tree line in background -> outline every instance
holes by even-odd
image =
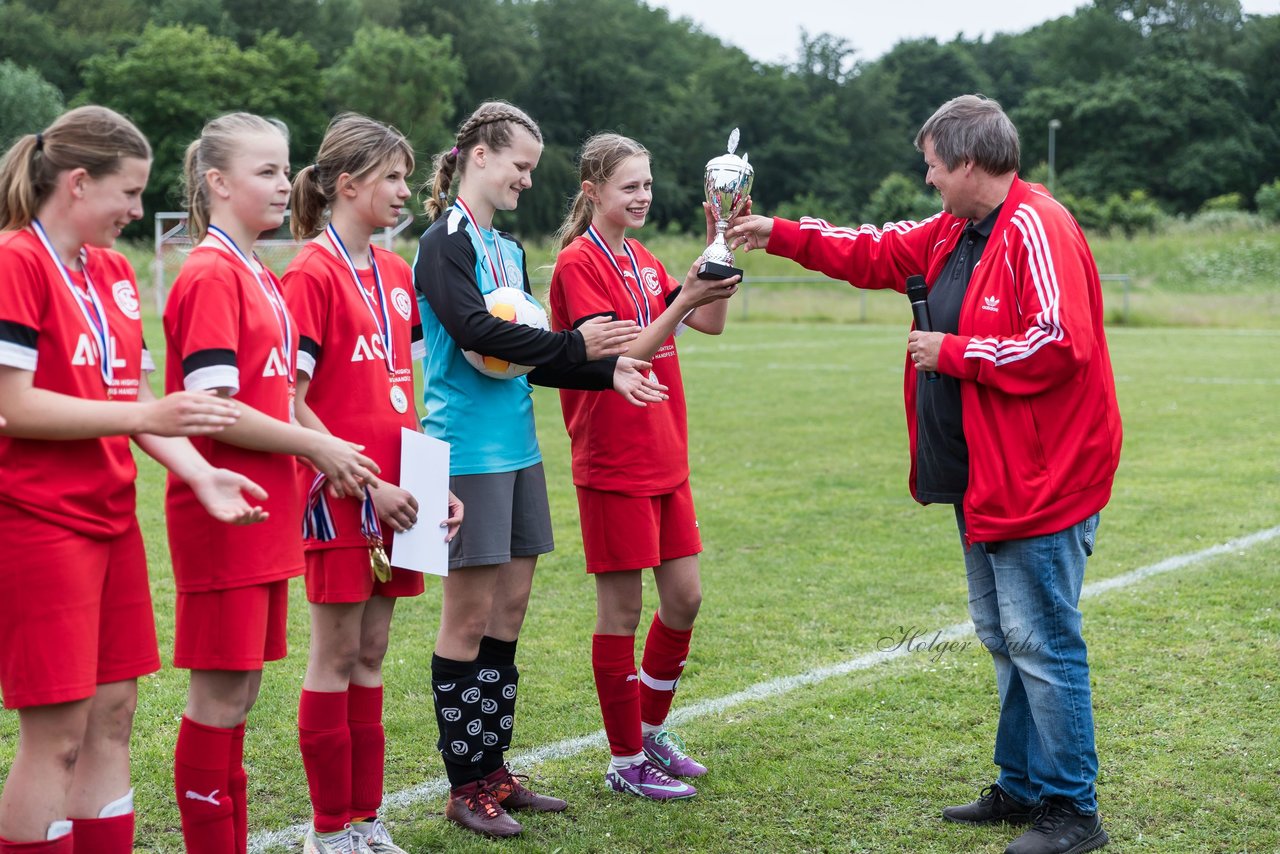
[[[155,163],[146,201],[149,212],[179,207],[181,154],[206,119],[228,110],[243,109],[283,119],[291,128],[296,163],[309,162],[331,114],[348,108],[397,125],[419,151],[419,179],[428,178],[431,154],[449,146],[458,121],[483,99],[504,98],[528,110],[543,128],[546,147],[533,184],[510,225],[522,234],[545,234],[557,226],[575,181],[574,152],[588,134],[609,129],[636,137],[652,151],[657,189],[652,218],[663,228],[692,229],[699,220],[703,164],[724,150],[728,132],[737,126],[758,178],[753,195],[758,212],[820,215],[836,221],[879,222],[936,212],[937,197],[927,192],[913,134],[938,105],[959,93],[980,92],[1000,100],[1021,131],[1024,177],[1046,181],[1050,122],[1055,120],[1055,191],[1079,209],[1082,222],[1133,228],[1156,216],[1256,205],[1280,219],[1280,15],[1243,15],[1238,0],[1103,0],[1022,33],[972,40],[908,39],[874,61],[860,59],[855,44],[827,34],[802,34],[796,64],[761,63],[683,20],[634,0],[98,0],[0,0],[0,143],[43,127],[67,105],[102,103],[130,116],[154,143]]]

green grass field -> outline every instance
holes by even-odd
[[[937,631],[967,618],[960,549],[949,509],[918,507],[907,496],[905,435],[900,390],[906,305],[895,325],[737,322],[720,339],[689,334],[679,341],[689,398],[694,487],[704,539],[704,606],[676,710],[708,703],[765,681],[859,658],[904,630]],[[501,846],[512,851],[828,851],[999,852],[1013,832],[946,825],[936,815],[944,804],[968,800],[995,776],[990,757],[996,717],[994,681],[988,655],[972,648],[937,656],[924,652],[695,716],[680,727],[693,751],[713,768],[692,801],[657,806],[609,793],[601,785],[607,750],[599,744],[524,767],[538,786],[571,800],[567,815],[529,817],[524,836]],[[1259,852],[1280,850],[1274,807],[1280,793],[1280,538],[1092,598],[1084,605],[1095,687],[1102,811],[1117,852]],[[1096,581],[1280,524],[1280,415],[1275,330],[1120,328],[1109,333],[1126,433],[1122,465],[1086,580]],[[583,568],[564,432],[554,392],[541,390],[536,403],[559,548],[542,560],[519,656],[523,674],[514,755],[596,732],[600,726],[589,662],[594,593]],[[294,724],[307,640],[302,586],[294,585],[289,659],[269,666],[248,739],[252,834],[278,831],[310,819]],[[428,675],[438,610],[438,584],[429,579],[427,595],[400,606],[387,665],[388,794],[440,780]],[[172,852],[182,849],[171,786],[171,755],[185,693],[186,673],[167,668],[142,681],[134,741],[139,851]],[[438,784],[386,811],[399,843],[410,851],[490,851],[498,845],[468,836],[444,821]],[[160,470],[145,460],[139,485],[163,654],[172,651],[174,590],[164,543]],[[0,774],[6,773],[16,740],[16,714],[0,714]],[[152,319],[148,341],[163,341]]]

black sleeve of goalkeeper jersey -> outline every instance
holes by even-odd
[[[421,240],[414,275],[415,288],[427,301],[447,332],[462,349],[471,350],[518,364],[539,366],[552,364],[569,365],[586,363],[586,352],[583,337],[578,331],[549,332],[499,319],[489,314],[475,278],[476,254],[464,220],[453,221],[448,215],[430,227]]]

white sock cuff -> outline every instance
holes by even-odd
[[[103,819],[127,815],[134,811],[134,803],[133,799],[134,791],[131,787],[126,794],[120,798],[104,806],[100,812],[98,817]]]
[[[47,830],[46,841],[53,841],[68,835],[72,832],[72,821],[64,819],[52,822]]]
[[[663,724],[655,724],[657,725],[642,722],[641,726],[642,730],[642,736],[652,736],[657,734],[662,731],[664,727]]]
[[[612,756],[610,762],[612,768],[616,770],[621,770],[638,764],[646,759],[645,754],[642,752],[633,756]]]

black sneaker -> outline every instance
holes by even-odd
[[[1001,823],[1016,824],[1025,824],[1031,822],[1035,808],[1034,805],[1025,805],[1013,799],[996,783],[983,789],[976,801],[968,804],[944,808],[942,812],[943,819],[952,822],[975,825],[981,825]]]
[[[1033,826],[1012,842],[1005,850],[1005,854],[1080,854],[1105,846],[1109,840],[1098,815],[1084,815],[1077,813],[1066,799],[1053,797],[1048,799],[1036,810]]]

